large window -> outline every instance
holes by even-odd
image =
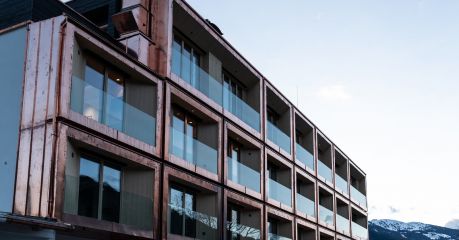
[[[123,111],[124,103],[123,105],[124,93],[124,77],[117,71],[96,61],[92,58],[87,58],[87,63],[85,69],[85,80],[87,84],[84,88],[83,105],[83,115],[103,123],[115,129],[122,130],[123,124]]]
[[[170,205],[171,209],[170,214],[170,221],[174,224],[170,224],[170,233],[173,234],[195,238],[196,236],[196,220],[192,217],[193,213],[196,209],[195,197],[194,193],[188,192],[184,190],[177,187],[172,187],[170,191]]]
[[[80,161],[79,193],[78,204],[78,215],[100,219],[115,222],[119,222],[120,208],[121,173],[122,172],[118,168],[110,166],[103,162],[97,162],[90,160],[83,156]]]
[[[125,160],[115,161],[104,156],[93,153],[80,150],[78,144],[68,144],[68,157],[66,166],[64,213],[83,217],[87,217],[126,225],[142,231],[153,231],[153,214],[154,170],[137,165]]]
[[[218,226],[218,221],[215,215],[216,205],[215,207],[216,200],[215,196],[212,194],[198,192],[192,189],[174,185],[170,188],[169,203],[169,213],[168,222],[169,234],[181,236],[194,239],[216,239]]]
[[[200,55],[196,49],[187,44],[179,37],[175,36],[173,41],[172,62],[172,72],[173,72],[192,85],[196,86],[198,82],[199,73],[200,69]]]
[[[174,155],[192,163],[194,163],[194,142],[197,137],[197,120],[193,116],[188,114],[184,111],[179,108],[174,106],[173,112],[172,123],[172,129],[173,127],[172,136],[172,144],[173,148],[172,150]]]

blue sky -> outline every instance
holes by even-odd
[[[202,15],[218,25],[228,40],[294,103],[328,136],[368,174],[369,218],[390,218],[405,221],[418,221],[442,225],[453,218],[459,218],[459,126],[459,0],[389,0],[379,1],[357,0],[324,0],[320,1],[304,0],[277,1],[245,0],[218,1],[214,0],[187,0]]]

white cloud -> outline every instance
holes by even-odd
[[[352,98],[351,94],[348,92],[344,86],[337,84],[333,85],[325,86],[321,88],[320,88],[317,94],[320,98],[327,100],[332,100],[337,101],[348,100]]]

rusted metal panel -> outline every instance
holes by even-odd
[[[54,141],[53,132],[53,127],[51,123],[47,125],[45,134],[45,143],[43,159],[43,167],[42,172],[43,170],[42,178],[40,204],[40,212],[39,216],[44,217],[48,217],[49,215],[48,209],[49,203],[50,182],[51,178],[51,172],[53,152],[53,139]]]
[[[20,141],[18,159],[17,165],[16,184],[15,188],[14,209],[14,214],[25,215],[26,209],[27,190],[30,159],[29,160],[30,154],[32,132],[29,128],[20,132]]]
[[[26,214],[28,215],[37,216],[39,213],[40,202],[41,186],[42,173],[43,161],[43,157],[45,141],[45,126],[43,125],[33,129],[32,136],[32,143],[30,155],[29,178],[28,190],[27,197],[27,203]]]

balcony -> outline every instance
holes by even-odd
[[[333,186],[333,176],[332,165],[333,167],[332,158],[332,150],[331,143],[324,137],[320,134],[317,134],[318,144],[317,143],[318,153],[318,177],[331,186]]]
[[[233,183],[235,183],[251,190],[261,195],[261,164],[262,158],[260,149],[261,145],[249,136],[232,125],[227,124],[227,133],[228,137],[226,143],[226,148],[227,179]],[[244,188],[238,190],[245,191]],[[251,194],[251,192],[247,192],[245,193]]]
[[[297,186],[296,201],[296,208],[300,213],[304,214],[313,218],[316,218],[315,208],[315,184],[309,179],[298,173],[297,174],[297,178],[296,182]]]
[[[324,189],[326,188],[319,187],[319,219],[321,223],[329,227],[335,226],[334,221],[334,211],[333,213],[334,203],[333,194],[331,191]]]
[[[145,168],[137,165],[133,162],[125,159],[113,160],[119,158],[103,155],[97,155],[88,150],[84,150],[85,143],[73,141],[67,145],[69,154],[66,162],[65,175],[64,214],[64,220],[79,225],[90,228],[107,227],[113,227],[122,231],[127,231],[134,230],[143,232],[144,237],[153,235],[153,229],[154,184],[155,174],[154,170]]]
[[[352,200],[365,209],[367,208],[366,186],[366,179],[365,174],[360,171],[357,167],[352,164],[351,163],[350,169],[350,173],[351,185],[350,189],[351,191],[350,195]]]
[[[337,195],[335,200],[337,213],[336,216],[336,230],[341,233],[347,235],[351,234],[350,233],[350,223],[349,204],[348,202]]]
[[[297,162],[301,163],[306,169],[311,171],[311,173],[315,171],[314,148],[314,130],[312,126],[305,120],[297,114],[295,114],[295,123],[296,128],[295,135],[295,158]]]
[[[291,176],[291,169],[285,165],[279,162],[275,159],[268,155],[267,174],[268,180],[266,184],[267,194],[269,198],[274,200],[278,202],[291,208],[292,204]]]
[[[335,237],[334,237],[332,232],[328,233],[327,231],[327,233],[323,232],[320,232],[319,236],[319,240],[335,240]]]
[[[297,224],[297,239],[304,240],[316,240],[316,233],[315,226],[312,225],[307,227],[299,224]]]
[[[212,193],[195,188],[187,184],[187,186],[171,183],[169,195],[168,212],[168,232],[171,238],[212,239],[218,239],[219,229],[217,205],[217,193]]]
[[[261,214],[260,209],[247,205],[243,205],[235,201],[228,201],[226,228],[227,239],[261,239]]]
[[[358,238],[363,240],[368,239],[368,234],[367,223],[368,221],[367,216],[353,207],[352,210],[352,221],[351,225],[352,231],[352,237],[358,237]]]
[[[290,106],[278,95],[270,88],[268,86],[266,89],[267,113],[267,119],[266,123],[267,131],[267,139],[275,145],[276,145],[279,151],[283,151],[289,155],[291,154],[291,142],[290,131],[291,121]]]
[[[174,33],[172,46],[171,67],[171,72],[180,79],[179,84],[183,83],[190,87],[214,102],[216,105],[225,109],[225,115],[240,120],[256,132],[260,133],[261,123],[260,115],[261,99],[261,77],[251,68],[242,62],[223,46],[221,41],[214,36],[204,28],[206,24],[192,17],[180,4],[174,3],[173,8],[173,21]],[[170,77],[174,80],[175,77]]]
[[[349,190],[348,183],[347,178],[348,180],[348,161],[347,159],[339,150],[335,149],[335,189],[345,195],[349,195]]]
[[[172,157],[191,166],[196,166],[213,174],[218,175],[218,133],[219,129],[218,124],[215,119],[209,117],[204,113],[199,111],[196,107],[184,102],[184,99],[180,99],[174,95],[171,96],[171,107],[172,115],[170,121],[169,150]]]
[[[72,78],[70,107],[72,111],[79,113],[86,117],[94,120],[134,138],[153,146],[156,146],[156,86],[138,81],[124,79],[124,74],[111,70],[107,70],[105,63],[99,60],[88,60],[93,58],[88,57],[87,65],[82,70],[74,69],[74,74]]]
[[[292,239],[291,222],[285,219],[282,219],[268,216],[267,231],[268,229],[268,238],[266,239],[273,240],[290,240]]]

